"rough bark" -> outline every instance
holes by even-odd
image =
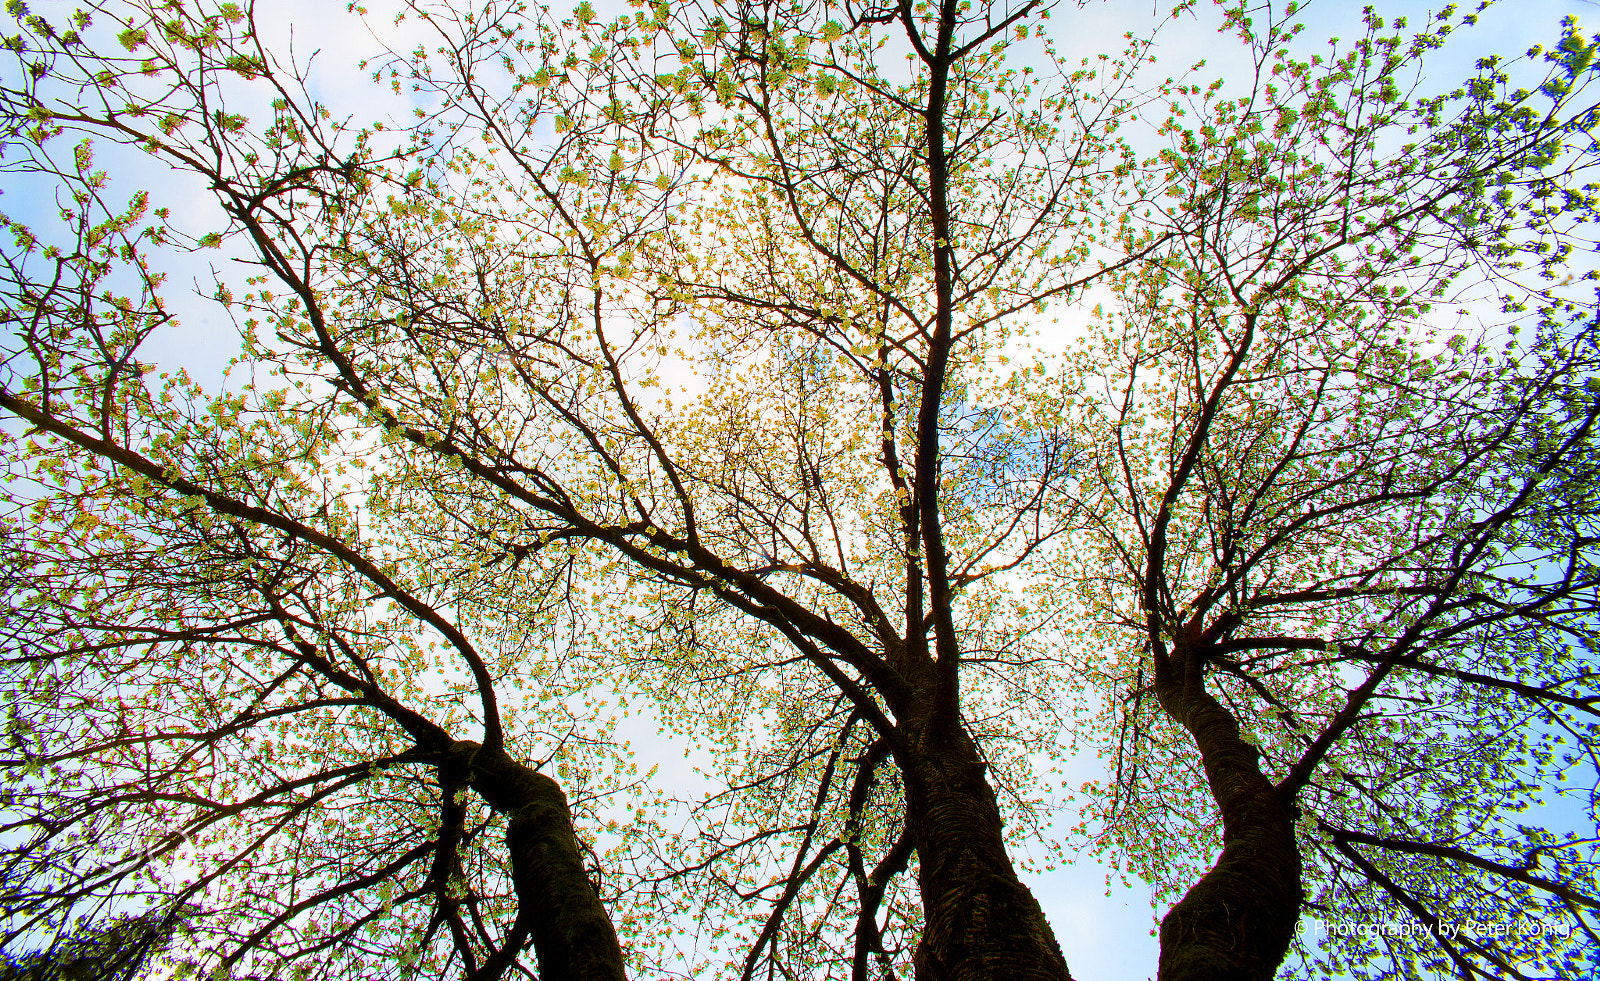
[[[621,947],[609,916],[585,870],[567,800],[557,781],[509,757],[504,751],[464,741],[452,745],[452,751],[470,771],[469,785],[508,820],[507,840],[519,913],[501,955],[507,961],[530,936],[535,951],[541,981],[623,981],[625,974]],[[479,974],[492,969],[496,957]]]
[[[985,775],[986,766],[967,734],[959,730],[928,733],[912,742],[917,758],[901,763],[906,787],[907,822],[919,860],[918,879],[925,915],[924,934],[914,956],[917,981],[990,981],[994,979],[1070,981],[1070,973],[1056,939],[1036,899],[1018,878],[1007,854],[997,801]]]
[[[1171,658],[1158,654],[1156,692],[1165,711],[1193,735],[1224,824],[1224,848],[1217,862],[1164,918],[1161,925],[1158,981],[1267,981],[1274,976],[1291,942],[1303,900],[1301,859],[1295,836],[1294,806],[1261,773],[1258,751],[1242,739],[1235,718],[1203,688],[1201,650],[1183,647]]]

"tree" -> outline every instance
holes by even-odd
[[[173,940],[172,934],[182,926],[181,911],[179,916],[152,915],[116,918],[107,927],[71,939],[55,948],[14,959],[8,958],[0,967],[0,976],[10,981],[77,981],[81,979],[124,979],[135,977],[151,956],[166,948]]]
[[[1333,74],[1288,55],[1288,25],[1269,23],[1256,43],[1261,84],[1236,102],[1191,88],[1166,125],[1174,143],[1150,188],[1157,224],[1180,230],[1158,259],[1117,277],[1113,310],[1086,342],[1076,387],[1104,386],[1087,408],[1099,450],[1083,484],[1095,547],[1068,573],[1097,614],[1100,649],[1124,652],[1097,669],[1120,736],[1105,826],[1146,877],[1183,896],[1161,923],[1162,977],[1271,977],[1305,907],[1332,918],[1417,925],[1389,940],[1384,956],[1363,965],[1361,937],[1338,945],[1326,969],[1386,976],[1580,976],[1593,960],[1566,932],[1595,939],[1595,772],[1584,760],[1596,737],[1594,520],[1585,478],[1600,410],[1594,397],[1596,322],[1592,301],[1563,291],[1558,274],[1590,214],[1588,107],[1565,129],[1546,129],[1587,75],[1595,49],[1569,21],[1541,88],[1516,90],[1492,58],[1464,90],[1470,108],[1430,138],[1390,144],[1386,132],[1436,119],[1443,102],[1401,94],[1396,69],[1421,45],[1369,10],[1366,36],[1329,59]],[[1540,310],[1534,339],[1449,336],[1435,325],[1472,269],[1514,281],[1525,264],[1543,276],[1532,295],[1502,286],[1493,293],[1514,317],[1530,302]],[[1517,823],[1541,797],[1572,799],[1578,816]],[[1182,848],[1184,817],[1207,810],[1206,793],[1222,825]],[[1508,935],[1453,934],[1451,927],[1473,921],[1523,924]]]
[[[1580,357],[1506,369],[1461,356],[1442,368],[1411,350],[1421,309],[1392,291],[1397,281],[1438,289],[1507,242],[1519,199],[1491,193],[1502,176],[1574,194],[1571,158],[1549,146],[1587,119],[1564,88],[1544,115],[1482,88],[1427,104],[1389,96],[1398,72],[1444,35],[1448,22],[1410,48],[1369,38],[1366,63],[1287,66],[1288,78],[1147,163],[1117,133],[1189,88],[1133,86],[1148,43],[1081,70],[1007,62],[1049,11],[1033,2],[1001,7],[647,9],[605,23],[585,4],[561,25],[516,5],[407,8],[431,39],[379,69],[422,108],[406,133],[343,124],[307,95],[303,66],[276,60],[246,8],[96,7],[67,28],[27,15],[7,99],[9,166],[62,187],[62,239],[9,220],[12,325],[0,404],[22,424],[7,553],[16,776],[5,807],[24,843],[8,852],[8,941],[20,944],[114,914],[194,908],[195,966],[262,976],[506,973],[531,942],[542,978],[617,977],[686,903],[741,932],[733,970],[816,975],[1067,978],[1066,959],[1007,850],[1029,813],[1025,753],[1051,744],[1077,666],[1129,709],[1122,799],[1144,802],[1153,763],[1173,759],[1165,800],[1205,814],[1193,745],[1224,817],[1226,848],[1163,925],[1163,978],[1270,976],[1291,944],[1307,848],[1358,857],[1388,825],[1309,790],[1372,723],[1360,716],[1387,678],[1434,667],[1463,692],[1456,652],[1525,635],[1530,610],[1587,628],[1583,471],[1592,438]],[[634,686],[719,745],[729,788],[696,807],[692,855],[651,854],[647,822],[617,829],[618,850],[587,868],[577,826],[604,829],[603,806],[631,783],[597,701]],[[215,298],[245,318],[240,387],[210,397],[182,376],[148,380],[136,350],[163,323],[162,248],[245,247],[256,274]],[[144,196],[113,206],[90,139],[146,150],[211,187],[228,227],[187,239]],[[1123,374],[1006,367],[1038,313],[1098,289],[1118,301],[1103,348],[1131,354]],[[1527,572],[1513,613],[1476,619],[1463,584],[1499,574],[1561,527],[1574,569],[1554,584]],[[1039,628],[1061,612],[1060,579],[1099,585],[1107,642],[1076,664]],[[1362,529],[1291,602],[1254,576],[1338,520]],[[1266,710],[1327,721],[1276,784],[1237,731],[1274,725]],[[1315,422],[1326,405],[1357,405],[1307,457],[1288,414],[1225,414],[1223,398],[1261,401],[1271,384]],[[1270,544],[1222,546],[1216,584],[1168,552],[1206,549],[1207,519],[1253,501],[1226,533]],[[1329,323],[1346,332],[1315,366],[1273,378],[1249,361],[1323,343]],[[1266,67],[1288,35],[1227,14]],[[1538,705],[1583,702],[1554,674],[1513,693]],[[1243,658],[1253,638],[1290,660],[1296,702],[1277,690],[1277,661]],[[1539,505],[1530,474],[1567,473],[1566,509]],[[1554,896],[1585,905],[1582,861],[1561,859]],[[1331,142],[1315,153],[1261,139],[1262,121]],[[1400,154],[1379,155],[1378,127],[1425,131]],[[1340,660],[1374,669],[1339,710]],[[1169,429],[1136,425],[1138,397],[1163,402]],[[1279,608],[1292,602],[1331,633],[1292,632]],[[1112,837],[1148,830],[1136,807],[1108,815]],[[1082,403],[1105,378],[1128,381],[1126,399]],[[1333,882],[1318,900],[1358,906],[1368,895]],[[1422,443],[1428,467],[1396,468],[1401,443]],[[1512,801],[1523,791],[1489,764],[1482,781]],[[1586,78],[1581,37],[1558,68]],[[1263,460],[1223,460],[1211,447],[1255,447]],[[1261,889],[1227,891],[1242,860]],[[1467,722],[1496,717],[1494,705],[1464,702]],[[905,74],[885,63],[889,43],[909,54]]]
[[[538,595],[559,599],[559,566],[522,577],[515,617],[503,617],[492,587],[472,599],[472,583],[513,579],[449,557],[425,528],[402,520],[389,538],[382,512],[354,501],[334,410],[271,385],[208,397],[180,374],[152,385],[133,354],[142,338],[168,320],[146,252],[171,242],[166,208],[149,209],[145,195],[110,213],[87,140],[76,144],[58,170],[48,132],[72,120],[11,115],[13,136],[32,140],[37,152],[12,162],[62,181],[65,240],[36,250],[16,223],[19,249],[7,256],[15,346],[8,348],[6,406],[32,433],[13,444],[27,468],[9,484],[7,662],[11,739],[6,814],[7,943],[38,949],[83,921],[122,915],[169,918],[190,908],[193,945],[175,953],[175,968],[259,976],[409,976],[421,968],[500,978],[532,943],[544,978],[622,977],[621,948],[588,874],[562,787],[539,767],[559,747],[568,766],[605,751],[603,732],[533,702],[501,710],[504,691],[553,668],[528,654],[549,642],[554,616],[541,618]],[[322,179],[337,188],[363,180],[375,163],[358,155],[348,165],[326,157],[334,133],[254,39],[249,15],[228,4],[205,17],[172,8],[129,10],[117,36],[129,57],[89,57],[78,34],[105,12],[79,12],[71,32],[27,16],[28,34],[57,50],[19,49],[47,63],[20,76],[31,87],[89,67],[106,96],[124,84],[133,109],[101,107],[113,132],[210,172],[230,188],[267,257],[285,258],[260,215],[287,216]],[[243,119],[206,105],[221,75],[266,85],[275,100],[269,132],[242,147]],[[188,121],[210,128],[196,144],[162,143]],[[146,78],[178,83],[148,103],[134,92]],[[506,721],[519,709],[534,721],[507,733]],[[148,135],[125,124],[154,116]],[[540,691],[559,695],[563,683],[549,677]]]

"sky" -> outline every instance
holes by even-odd
[[[1106,883],[1107,869],[1086,858],[1052,871],[1026,874],[1059,938],[1075,977],[1082,981],[1153,977],[1156,962],[1155,919],[1147,889]],[[313,54],[312,94],[342,115],[360,118],[391,112],[401,124],[406,107],[374,84],[357,62],[382,52],[380,40],[340,4],[321,0],[269,0],[257,9],[264,28],[285,49],[291,43],[299,61]],[[1508,0],[1488,9],[1477,28],[1458,35],[1447,49],[1430,58],[1427,82],[1446,88],[1469,76],[1477,59],[1486,54],[1518,55],[1534,44],[1552,45],[1559,37],[1563,16],[1600,22],[1600,5],[1588,0]],[[183,366],[201,380],[216,385],[222,368],[237,352],[237,337],[230,322],[215,303],[174,297],[181,326],[154,339],[142,357],[167,369]],[[1141,32],[1154,23],[1157,4],[1114,0],[1057,7],[1049,28],[1068,59],[1119,49],[1124,32]],[[1183,15],[1163,30],[1154,54],[1175,74],[1204,59],[1199,78],[1226,77],[1240,65],[1228,62],[1233,40],[1214,32],[1211,18]],[[180,202],[173,222],[201,234],[216,217],[203,188],[181,179],[149,162],[116,175],[124,183],[153,186],[159,196]],[[1308,53],[1333,36],[1354,37],[1360,26],[1361,3],[1322,0],[1304,5],[1302,41]],[[686,783],[696,780],[677,746],[654,740],[655,723],[646,715],[626,727],[635,734],[642,768],[658,762],[665,778]],[[1381,14],[1409,16],[1414,24],[1429,15],[1430,5],[1412,2],[1378,3]],[[198,281],[202,295],[211,292],[204,262],[174,274],[174,285]],[[59,0],[35,0],[31,8],[55,21],[74,6]],[[21,215],[45,202],[18,201],[19,194],[7,193],[0,201],[0,210]],[[1098,760],[1075,760],[1074,782],[1100,774]],[[374,24],[385,25],[382,0],[368,0]],[[206,261],[228,265],[226,257],[208,252]]]

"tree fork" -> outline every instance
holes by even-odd
[[[507,816],[506,839],[519,909],[514,926],[500,954],[490,959],[480,976],[499,977],[485,972],[502,960],[507,964],[530,934],[542,981],[622,981],[626,978],[620,944],[610,918],[584,868],[567,798],[556,780],[509,757],[504,751],[462,740],[451,744],[450,754],[470,769],[469,785],[496,811]]]
[[[1155,689],[1163,709],[1193,735],[1224,824],[1224,846],[1221,856],[1161,921],[1158,981],[1270,981],[1287,952],[1303,903],[1302,864],[1295,833],[1295,808],[1261,772],[1259,750],[1242,739],[1236,719],[1203,688],[1203,651],[1198,641],[1181,640],[1173,657],[1157,649]]]

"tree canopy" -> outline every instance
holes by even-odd
[[[556,13],[509,0],[360,11],[397,41],[367,68],[415,113],[401,124],[320,99],[316,72],[246,4],[106,2],[42,16],[11,0],[0,169],[35,199],[5,213],[3,364],[6,785],[0,802],[1,946],[19,977],[103,958],[107,938],[141,937],[103,976],[589,978],[646,977],[1069,978],[1073,951],[1017,873],[1017,850],[1044,837],[1064,862],[1108,855],[1158,891],[1161,978],[1578,976],[1597,967],[1596,573],[1597,328],[1592,247],[1596,42],[1567,22],[1552,44],[1444,83],[1422,68],[1478,16],[1448,8],[1416,26],[1369,9],[1354,41],[1305,45],[1295,5],[1174,10],[1173,19],[1211,18],[1248,70],[1229,81],[1154,63],[1151,36],[1075,64],[1051,40],[1079,11],[1043,3],[652,5]],[[243,344],[224,381],[154,367],[143,352],[199,303],[232,318]],[[637,772],[623,738],[625,712],[641,703],[713,770],[703,797]],[[1109,766],[1060,819],[1050,763],[1097,750]],[[151,162],[205,189],[207,208],[121,179]],[[227,259],[194,298],[167,283],[208,254]],[[1307,938],[1309,920],[1406,927]]]

